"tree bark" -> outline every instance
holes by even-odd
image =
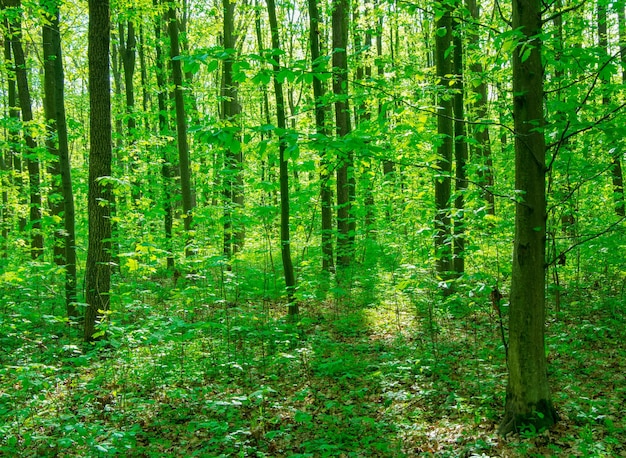
[[[288,315],[292,320],[298,315],[299,311],[298,303],[295,299],[295,276],[291,257],[290,222],[289,181],[288,159],[286,155],[287,141],[285,134],[286,127],[285,110],[285,104],[282,84],[277,75],[280,70],[280,57],[277,52],[273,57],[274,85],[276,102],[277,122],[279,145],[279,166],[281,213],[281,254],[284,272],[288,302]],[[279,33],[274,0],[267,0],[268,13],[270,26],[272,47],[275,51],[280,50]]]
[[[436,23],[435,55],[437,79],[439,85],[437,127],[439,137],[437,151],[437,165],[438,175],[435,179],[435,229],[436,271],[443,279],[447,279],[453,268],[452,259],[450,206],[452,159],[454,143],[453,104],[453,99],[449,92],[450,83],[449,76],[452,72],[452,23],[450,6],[443,5],[444,10]]]
[[[84,332],[84,340],[90,341],[96,338],[96,325],[110,306],[111,266],[111,207],[113,195],[110,184],[106,181],[111,175],[112,149],[111,103],[109,61],[110,29],[110,13],[108,0],[89,0],[88,53],[89,73],[90,129],[90,149],[89,158],[88,197],[89,235],[85,279],[86,300],[87,304]]]
[[[190,165],[189,148],[187,136],[187,120],[184,100],[183,87],[183,74],[181,61],[177,59],[180,55],[178,20],[177,21],[175,5],[171,5],[167,14],[169,38],[170,38],[170,52],[172,72],[172,78],[174,86],[174,96],[176,116],[176,127],[180,174],[183,209],[184,227],[187,234],[185,244],[185,252],[187,256],[193,255],[192,243],[193,193],[191,185]]]
[[[621,162],[622,150],[618,148],[617,153],[613,154],[611,174],[612,179],[615,210],[617,216],[624,217],[626,213],[624,197],[623,171]],[[599,0],[597,5],[599,45],[603,53],[608,57],[607,17],[606,4],[601,0]],[[622,66],[622,82],[626,84],[626,52],[625,45],[622,39],[626,37],[624,19],[624,7],[623,3],[619,2],[617,4],[620,40],[620,59]],[[603,105],[608,106],[610,103],[610,97],[604,92],[602,100]],[[610,78],[602,78],[603,85],[608,85],[610,82]]]
[[[77,296],[76,291],[77,276],[76,267],[76,246],[74,197],[72,188],[71,169],[65,108],[63,59],[61,45],[59,9],[60,2],[54,1],[47,4],[46,12],[48,23],[44,25],[42,33],[44,57],[44,90],[45,94],[44,103],[44,108],[47,125],[47,149],[54,158],[50,170],[52,178],[52,194],[56,196],[50,198],[53,214],[61,218],[63,222],[63,229],[56,229],[55,254],[55,262],[65,269],[65,294],[67,315],[70,319],[77,318],[78,314],[76,307]]]
[[[491,155],[491,143],[489,127],[486,125],[478,125],[474,127],[473,134],[476,144],[473,149],[482,160],[482,166],[478,174],[481,184],[484,188],[482,194],[487,206],[487,213],[495,216],[495,200],[492,190],[494,183],[493,161]],[[484,76],[484,69],[479,60],[475,60],[469,65],[474,78],[480,78],[480,82],[472,88],[476,96],[476,101],[474,104],[475,116],[479,121],[486,122],[488,118],[488,99],[487,86]],[[480,22],[480,11],[478,6],[476,0],[466,0],[466,5],[474,21]],[[474,32],[469,32],[468,43],[480,43],[478,34]],[[480,49],[476,50],[480,53]]]
[[[309,33],[313,78],[312,82],[315,108],[315,117],[316,133],[324,144],[331,134],[326,118],[330,108],[323,101],[326,89],[320,75],[326,69],[320,59],[321,51],[319,36],[320,17],[317,0],[308,0],[308,7],[310,24]],[[332,192],[329,153],[325,145],[320,154],[320,184],[321,214],[321,238],[322,260],[322,270],[327,272],[333,269],[334,263],[332,217],[333,196]]]
[[[468,149],[464,105],[463,46],[461,35],[461,28],[457,22],[456,26],[457,30],[453,40],[454,49],[453,54],[453,67],[455,77],[454,112],[454,141],[455,163],[455,191],[456,195],[455,202],[453,248],[453,268],[455,276],[463,274],[465,269],[465,248],[464,195],[467,189],[466,165],[468,154]]]
[[[168,140],[166,144],[161,146],[161,157],[163,161],[161,169],[161,174],[163,182],[163,201],[164,219],[163,224],[167,254],[167,268],[173,271],[175,264],[173,252],[173,194],[172,184],[173,180],[176,175],[176,168],[173,162],[172,154],[170,154],[170,144]],[[157,95],[159,136],[163,138],[171,136],[169,113],[167,105],[167,73],[165,55],[161,38],[161,31],[162,23],[157,19],[154,25],[155,39]],[[153,4],[158,7],[158,0],[154,0]],[[167,14],[162,18],[167,20]]]
[[[24,128],[23,132],[26,149],[24,156],[29,178],[29,217],[31,229],[31,259],[38,259],[43,253],[42,214],[41,206],[42,202],[40,186],[41,182],[39,160],[37,156],[37,143],[32,133],[30,124],[33,120],[32,106],[24,52],[21,39],[22,35],[21,24],[21,12],[17,13],[11,25],[13,36],[11,42],[12,46],[18,97]],[[5,0],[5,5],[19,10],[21,6],[20,0]]]
[[[124,72],[124,79],[126,110],[127,143],[129,154],[131,178],[132,182],[131,193],[133,203],[139,199],[141,194],[141,183],[139,178],[138,167],[139,157],[135,154],[136,130],[137,126],[135,110],[135,91],[134,78],[136,63],[136,54],[137,42],[134,24],[132,20],[127,20],[125,29],[120,21],[119,30],[120,53]]]
[[[543,94],[543,68],[541,60],[541,15],[542,3],[538,0],[513,0],[513,30],[518,30],[521,36],[513,55],[513,99],[515,142],[515,188],[519,198],[516,204],[515,233],[510,300],[508,359],[508,379],[504,417],[499,428],[499,433],[503,435],[531,426],[538,430],[549,427],[557,421],[557,415],[552,403],[548,381],[544,339],[545,317],[545,256],[546,236],[545,153]]]
[[[348,0],[333,0],[332,25],[332,38],[333,90],[336,99],[335,108],[336,134],[340,137],[346,137],[351,131],[350,111],[348,99],[348,82],[347,49],[349,5]],[[341,267],[348,267],[351,263],[354,253],[355,220],[352,213],[355,189],[354,175],[353,153],[347,145],[337,152],[338,157],[336,189],[337,195],[337,265]]]
[[[224,127],[229,133],[228,137],[231,142],[225,146],[224,171],[224,255],[228,258],[237,253],[243,246],[245,235],[242,225],[238,221],[238,215],[241,211],[244,203],[243,182],[243,159],[240,130],[237,126],[241,112],[241,107],[238,100],[238,83],[233,80],[233,65],[235,49],[235,38],[234,34],[235,28],[234,18],[235,4],[228,0],[223,0],[223,12],[224,16],[223,29],[224,49],[232,53],[223,62],[223,73],[221,93],[222,97],[222,118],[225,123]]]

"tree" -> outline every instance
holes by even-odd
[[[172,201],[172,182],[176,174],[173,158],[170,152],[169,141],[161,147],[161,155],[162,161],[161,174],[163,182],[163,205],[164,217],[163,224],[167,256],[167,268],[173,271],[175,264],[174,259],[172,242],[173,236],[173,222],[174,216]],[[157,95],[158,117],[158,129],[159,137],[163,139],[170,135],[170,121],[166,101],[167,95],[167,75],[165,54],[163,51],[163,45],[161,37],[161,30],[162,26],[161,21],[157,19],[154,25],[155,39],[156,43],[155,46]],[[153,4],[156,8],[159,4],[158,0],[153,0]],[[166,20],[168,15],[156,16]]]
[[[51,163],[50,171],[52,182],[50,199],[53,214],[62,219],[63,229],[57,229],[54,251],[56,263],[65,269],[65,286],[66,306],[68,318],[78,317],[76,306],[76,236],[74,198],[72,185],[65,106],[63,58],[59,25],[59,1],[54,1],[45,4],[46,21],[42,32],[44,59],[44,107],[47,126],[47,138],[46,142],[48,150],[55,159]]]
[[[451,187],[452,160],[454,144],[453,99],[448,90],[452,71],[452,29],[451,6],[442,4],[443,11],[437,13],[438,18],[436,22],[435,54],[436,72],[439,86],[438,103],[437,130],[439,136],[437,150],[437,168],[438,172],[435,178],[435,232],[436,270],[445,280],[453,268],[452,262],[450,205]]]
[[[626,216],[626,209],[624,205],[624,193],[622,169],[620,156],[624,155],[621,148],[617,148],[617,152],[612,155],[612,162],[611,175],[614,192],[615,210],[617,216]],[[608,48],[607,23],[607,9],[606,2],[602,0],[598,0],[597,8],[598,43],[604,60],[599,65],[604,66],[609,53]],[[602,105],[607,108],[610,106],[611,102],[607,87],[610,83],[610,76],[606,72],[601,70],[600,77],[605,88],[602,97]],[[619,51],[622,55],[626,53],[623,42]],[[622,10],[623,17],[623,6],[617,8]]]
[[[18,98],[24,127],[23,132],[26,149],[24,156],[28,172],[29,182],[30,209],[29,215],[31,230],[31,258],[36,259],[42,255],[44,245],[42,229],[42,214],[41,206],[42,202],[40,184],[41,179],[40,174],[39,160],[37,156],[37,144],[31,124],[33,120],[33,116],[30,91],[29,87],[24,50],[22,45],[21,8],[20,0],[4,0],[3,8],[10,7],[14,10],[11,26],[12,40],[11,38]]]
[[[333,197],[332,193],[329,154],[326,144],[326,140],[331,134],[326,118],[328,107],[324,102],[323,98],[326,92],[322,78],[322,73],[325,67],[322,58],[319,35],[320,18],[317,0],[308,0],[309,21],[309,39],[313,76],[312,83],[315,108],[315,119],[316,133],[323,144],[321,153],[320,170],[320,193],[322,218],[321,225],[322,271],[330,271],[334,264],[332,224],[332,213]]]
[[[294,297],[295,289],[295,276],[291,257],[290,222],[289,178],[286,129],[285,106],[282,82],[277,78],[280,70],[280,44],[276,8],[274,0],[267,0],[267,4],[270,27],[272,48],[272,61],[274,86],[276,102],[277,124],[279,143],[279,166],[281,221],[280,239],[281,253],[288,300],[288,315],[293,318],[299,313],[298,305]]]
[[[453,37],[453,72],[455,76],[455,92],[453,101],[454,117],[454,141],[455,163],[455,203],[453,249],[453,270],[456,276],[465,272],[465,225],[464,221],[465,203],[464,194],[467,188],[466,166],[468,154],[468,150],[464,104],[465,97],[463,67],[464,63],[463,54],[463,44],[461,26],[458,21],[455,25],[455,33]]]
[[[90,130],[89,172],[88,181],[88,226],[89,230],[85,280],[85,296],[87,305],[85,318],[84,339],[90,341],[97,337],[96,325],[110,306],[111,268],[111,205],[113,197],[111,185],[112,141],[110,80],[109,63],[110,28],[109,0],[88,0],[89,15],[88,40]]]
[[[544,133],[542,45],[541,41],[542,23],[541,17],[542,3],[538,0],[513,0],[513,30],[518,31],[518,44],[514,50],[512,62],[513,74],[513,100],[515,143],[515,187],[518,198],[515,207],[515,233],[511,282],[508,356],[508,379],[504,417],[499,427],[499,433],[503,435],[513,431],[517,432],[530,425],[538,430],[549,427],[557,421],[557,415],[552,403],[547,376],[547,366],[544,341],[545,325],[545,273],[546,227],[547,222],[545,184],[546,165],[545,161],[546,149]]]
[[[490,133],[488,125],[481,124],[474,127],[473,133],[475,142],[471,148],[483,162],[479,175],[481,185],[485,187],[483,194],[485,200],[487,204],[487,210],[488,214],[495,215],[495,202],[492,190],[494,182],[493,171],[493,161],[491,155],[491,144]],[[480,60],[476,57],[471,62],[469,66],[472,73],[472,80],[477,79],[477,83],[471,86],[475,95],[473,105],[475,110],[474,115],[480,122],[486,122],[488,118],[488,96],[486,78],[483,66]],[[473,21],[480,22],[480,11],[476,0],[466,0],[466,6],[470,14]],[[474,32],[472,28],[468,29],[468,46],[478,46],[479,40],[478,34]],[[481,55],[484,50],[480,48],[476,50]]]
[[[237,214],[243,206],[244,201],[242,168],[243,158],[240,130],[238,126],[241,107],[238,98],[238,84],[233,78],[233,68],[235,48],[235,40],[234,31],[235,27],[234,18],[235,4],[227,0],[223,0],[223,11],[224,15],[223,32],[224,47],[228,57],[224,59],[221,91],[222,105],[221,113],[225,124],[224,129],[227,133],[228,140],[225,144],[224,197],[224,253],[227,259],[237,253],[243,246],[245,234],[241,224],[237,222]]]
[[[351,133],[351,126],[349,100],[347,51],[349,4],[347,0],[333,0],[332,25],[332,38],[333,90],[335,97],[335,112],[336,132],[338,137],[345,137]],[[341,267],[349,266],[354,254],[355,221],[352,211],[355,189],[353,153],[347,141],[337,152],[338,158],[336,187],[337,199],[337,265]]]
[[[166,16],[168,23],[168,30],[170,41],[170,49],[172,80],[174,86],[173,95],[175,106],[177,140],[183,209],[184,227],[187,235],[185,252],[188,257],[193,253],[192,247],[193,207],[193,193],[191,182],[189,147],[187,135],[187,120],[185,107],[182,63],[180,59],[179,30],[175,4],[171,3]]]

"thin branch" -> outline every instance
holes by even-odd
[[[626,221],[626,216],[616,221],[600,232],[595,234],[590,235],[583,239],[575,243],[566,249],[562,251],[550,261],[544,264],[544,268],[547,268],[556,264],[559,260],[563,256],[573,250],[579,246],[584,244],[590,241],[600,237],[610,232],[617,226]]]

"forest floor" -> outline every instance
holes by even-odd
[[[626,458],[626,314],[623,292],[608,297],[595,290],[584,290],[563,303],[560,313],[549,310],[547,341],[550,380],[554,403],[562,419],[549,432],[527,430],[518,437],[499,438],[495,432],[502,411],[506,377],[506,365],[499,321],[485,300],[461,296],[440,306],[438,293],[418,296],[393,291],[371,304],[356,305],[349,294],[338,299],[302,301],[299,322],[290,324],[283,317],[285,305],[272,300],[215,300],[218,294],[206,285],[185,281],[177,286],[153,280],[135,281],[111,300],[116,303],[106,322],[106,337],[92,347],[80,344],[80,330],[62,321],[62,307],[44,292],[6,294],[0,315],[0,436],[0,456],[106,456],[155,457],[163,456],[374,457],[430,456],[443,457],[589,456]]]

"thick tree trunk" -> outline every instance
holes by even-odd
[[[452,160],[454,141],[453,108],[453,99],[449,92],[449,76],[452,72],[452,53],[450,49],[452,45],[452,23],[450,6],[442,6],[445,8],[435,26],[436,30],[435,50],[436,72],[439,86],[437,126],[439,135],[437,151],[438,156],[437,163],[438,175],[435,179],[435,233],[436,267],[437,273],[446,280],[453,268],[452,259],[450,205]]]
[[[348,99],[348,77],[347,52],[349,5],[348,0],[333,0],[332,25],[332,43],[333,53],[332,57],[333,71],[333,91],[336,97],[335,110],[336,130],[338,137],[346,137],[351,131],[350,111]],[[355,194],[353,153],[347,145],[337,152],[337,179],[336,183],[337,193],[337,265],[343,267],[350,266],[354,254],[355,220],[352,213],[352,207]]]
[[[187,120],[184,100],[184,96],[182,62],[176,58],[180,56],[179,35],[179,30],[175,6],[171,5],[168,11],[167,19],[170,42],[170,52],[172,72],[172,78],[174,86],[174,97],[176,116],[176,127],[180,174],[183,209],[184,227],[187,235],[185,243],[185,252],[187,256],[193,255],[192,242],[193,194],[191,182],[189,148],[187,136]]]
[[[285,135],[286,124],[285,113],[285,105],[282,84],[277,75],[280,70],[279,53],[273,56],[274,85],[276,102],[278,135],[279,139],[279,163],[281,214],[281,251],[288,301],[288,315],[292,320],[299,312],[299,308],[295,298],[295,276],[291,257],[290,222],[289,181],[288,160],[286,156],[287,142]],[[279,34],[276,12],[275,0],[267,0],[268,13],[271,33],[272,48],[276,51],[280,49]]]
[[[31,228],[31,258],[36,259],[42,255],[43,251],[42,217],[41,208],[42,200],[40,186],[41,182],[39,160],[37,156],[37,144],[28,125],[33,119],[30,92],[27,74],[25,56],[21,39],[22,35],[21,24],[21,12],[17,13],[11,25],[13,34],[11,42],[12,46],[19,103],[22,115],[22,120],[25,126],[23,134],[26,145],[26,150],[24,155],[29,177],[29,217]],[[20,0],[5,0],[5,5],[17,9],[21,7]]]
[[[243,157],[240,132],[237,125],[240,121],[241,107],[238,100],[238,83],[233,80],[233,54],[223,61],[223,73],[221,93],[222,97],[222,117],[231,135],[229,144],[225,146],[224,164],[225,168],[224,173],[224,255],[228,258],[237,253],[243,246],[245,238],[245,232],[242,226],[238,221],[244,203],[243,182]],[[235,4],[228,0],[223,0],[223,10],[224,16],[223,31],[224,49],[235,52],[234,19]]]
[[[111,206],[113,194],[107,179],[111,176],[112,148],[111,104],[109,62],[110,28],[109,0],[89,0],[88,56],[89,68],[90,134],[88,193],[89,238],[85,278],[86,301],[87,305],[84,332],[84,339],[89,342],[96,337],[96,325],[103,315],[102,311],[109,310],[110,299],[109,295],[111,282]]]
[[[547,367],[544,342],[545,314],[545,254],[546,238],[545,151],[543,97],[543,68],[541,60],[541,15],[542,3],[538,0],[513,0],[513,30],[520,30],[523,35],[513,55],[513,90],[515,145],[515,187],[519,199],[516,205],[514,249],[510,298],[508,361],[508,382],[506,396],[505,414],[499,429],[500,435],[519,431],[530,424],[538,430],[553,425],[558,418],[552,404],[547,376]]]
[[[320,17],[317,0],[308,0],[308,7],[310,23],[309,33],[313,78],[312,84],[315,103],[315,117],[316,133],[324,143],[331,133],[326,118],[330,108],[322,101],[327,89],[319,75],[326,69],[320,60],[321,52],[319,36]],[[332,219],[333,193],[332,195],[329,153],[325,147],[320,154],[320,184],[321,214],[321,238],[322,260],[322,271],[329,272],[334,266],[333,236]]]
[[[48,5],[47,15],[48,23],[43,27],[44,75],[45,81],[44,88],[45,94],[44,107],[47,124],[47,147],[52,156],[57,158],[52,163],[51,169],[52,183],[52,194],[59,197],[51,197],[52,212],[63,219],[63,230],[57,229],[54,253],[56,263],[64,267],[65,271],[66,310],[70,319],[78,317],[76,306],[76,279],[75,212],[71,176],[71,168],[69,156],[68,135],[65,110],[64,89],[64,74],[59,23],[59,2],[53,2]]]

